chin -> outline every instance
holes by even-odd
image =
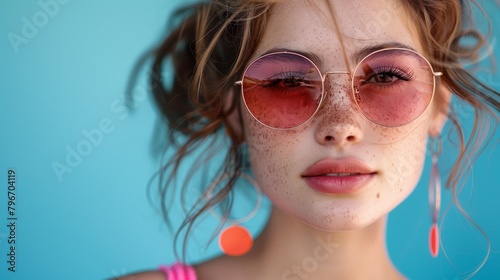
[[[331,211],[327,213],[324,211],[317,211],[318,209],[313,210],[309,209],[311,211],[285,211],[292,217],[293,217],[301,223],[321,231],[330,232],[347,231],[360,230],[370,226],[374,223],[385,219],[387,213],[383,213],[374,211],[366,212],[366,210],[358,209],[358,211],[353,210],[337,211]],[[368,216],[367,213],[371,213]]]
[[[294,216],[303,223],[316,229],[329,232],[344,231],[353,231],[360,230],[379,224],[385,225],[385,221],[388,214],[406,198],[407,194],[403,192],[383,200],[375,200],[345,201],[333,203],[318,203],[315,208],[305,209],[301,211],[295,210]],[[409,189],[407,193],[411,193]]]
[[[311,223],[310,221],[305,221],[308,225],[322,231],[331,232],[340,232],[361,230],[370,226],[381,218],[359,219],[354,217],[352,218],[339,218],[334,221],[330,220],[328,221],[315,221]]]

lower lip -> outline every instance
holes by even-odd
[[[371,173],[372,174],[364,174],[348,176],[318,176],[304,177],[308,185],[312,188],[318,191],[323,193],[334,194],[349,194],[357,192],[364,188],[374,177],[375,174]]]

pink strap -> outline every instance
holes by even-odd
[[[167,280],[196,280],[197,278],[194,270],[192,266],[182,264],[182,263],[177,262],[170,266],[160,265],[157,269],[163,272],[164,272],[167,277]]]

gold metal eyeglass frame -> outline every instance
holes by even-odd
[[[347,71],[330,71],[323,73],[311,59],[304,55],[291,51],[283,51],[268,53],[257,58],[248,65],[243,73],[242,80],[237,81],[233,84],[236,86],[241,86],[241,92],[243,97],[243,101],[248,111],[258,122],[267,127],[278,130],[286,130],[298,128],[311,120],[321,108],[326,95],[324,85],[327,75],[347,74],[351,83],[351,91],[356,104],[365,117],[372,122],[385,127],[399,127],[407,124],[416,119],[426,111],[434,98],[436,86],[436,77],[442,76],[444,72],[435,72],[430,62],[421,54],[414,50],[406,48],[397,48],[384,48],[371,52],[358,62],[352,74]],[[406,51],[415,54],[424,60],[428,65],[433,77],[433,90],[431,98],[425,109],[417,116],[406,124],[392,126],[379,123],[373,120],[366,115],[359,105],[360,99],[358,87],[354,85],[354,75],[365,60],[375,54],[387,51]],[[309,62],[319,74],[321,78],[321,99],[314,113],[306,120],[302,123],[293,127],[285,128],[275,127],[265,124],[256,117],[248,107],[247,103],[244,97],[243,80],[248,70],[254,63],[260,59],[277,54],[289,54],[301,57]]]

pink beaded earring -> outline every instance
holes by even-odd
[[[440,243],[439,231],[437,223],[439,216],[441,197],[441,184],[439,171],[438,166],[438,157],[440,156],[442,149],[442,145],[441,138],[439,135],[436,140],[435,138],[431,138],[431,146],[432,164],[430,176],[429,191],[428,189],[429,197],[429,203],[432,223],[429,236],[429,246],[432,257],[437,257],[438,255]]]

